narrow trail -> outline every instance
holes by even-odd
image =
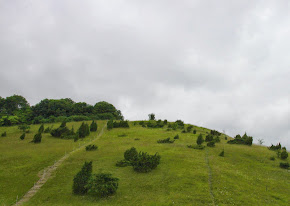
[[[40,189],[48,180],[51,176],[54,171],[69,157],[74,153],[81,150],[85,148],[85,146],[86,146],[94,141],[103,134],[104,129],[106,126],[106,124],[105,124],[101,131],[97,136],[97,137],[88,142],[72,151],[65,155],[51,166],[49,166],[43,170],[43,172],[40,176],[40,178],[34,185],[19,201],[14,204],[14,206],[18,206],[23,204],[24,203],[29,201]]]
[[[209,164],[208,150],[206,147],[205,159],[208,169],[208,178],[209,176],[208,180],[210,195],[212,200],[212,204],[215,206],[215,200],[213,192],[212,179],[212,173],[211,168]]]

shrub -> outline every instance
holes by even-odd
[[[61,125],[59,126],[62,127],[66,127],[66,121],[62,121]]]
[[[199,135],[196,142],[197,142],[198,145],[201,145],[204,141],[202,134],[199,134]]]
[[[86,151],[93,151],[98,149],[98,146],[94,145],[90,145],[92,144],[86,146]]]
[[[164,123],[164,125],[167,125],[168,122],[165,118]]]
[[[206,143],[207,142],[213,141],[213,135],[212,134],[208,134],[205,139]]]
[[[193,133],[194,134],[196,134],[196,130],[194,128]]]
[[[148,113],[149,119],[150,120],[155,120],[155,114],[153,113],[149,114]]]
[[[145,152],[139,152],[139,153],[137,157],[134,161],[131,162],[134,170],[137,172],[144,173],[149,172],[157,167],[157,166],[160,162],[160,154],[159,156],[157,152],[155,155],[150,155]]]
[[[37,133],[37,135],[36,133],[32,141],[30,142],[36,143],[40,143],[42,138],[42,137],[41,133]]]
[[[247,136],[246,132],[243,136],[242,138],[240,135],[236,135],[236,137],[232,140],[230,140],[226,143],[231,144],[242,144],[251,146],[252,145],[253,137],[249,136]]]
[[[270,160],[274,161],[275,159],[275,157],[273,156],[269,158]]]
[[[175,139],[179,139],[179,135],[178,134],[173,138]]]
[[[112,177],[112,174],[106,173],[98,173],[100,174],[95,174],[90,178],[86,187],[87,191],[88,189],[88,194],[95,197],[107,197],[112,195],[115,194],[118,188],[118,183],[119,179],[117,178]]]
[[[189,133],[190,133],[193,128],[193,125],[190,125],[188,126],[186,131]]]
[[[226,135],[225,138],[226,141],[228,139]]]
[[[85,162],[81,170],[76,175],[73,180],[73,193],[76,194],[83,194],[87,193],[88,189],[86,186],[88,183],[90,176],[91,178],[92,170],[92,161],[88,162]]]
[[[207,143],[207,146],[210,147],[214,147],[215,145],[215,141],[211,141]]]
[[[107,129],[109,130],[113,129],[113,120],[109,120],[107,123]]]
[[[56,129],[52,129],[50,132],[50,134],[54,137],[64,138],[71,139],[69,138],[74,138],[75,134],[72,127],[72,130],[69,129],[65,126],[60,126],[60,127]]]
[[[134,140],[141,140],[139,138],[135,138]]]
[[[97,127],[98,127],[96,122],[93,120],[90,126],[90,131],[93,132],[97,131]]]
[[[44,133],[50,133],[51,132],[51,128],[50,127],[46,127],[48,128],[45,128]]]
[[[27,129],[31,129],[29,128],[31,127],[25,124],[21,125],[19,125],[18,128],[19,129],[23,131],[24,133]]]
[[[273,151],[281,149],[281,145],[279,142],[275,147],[272,143],[270,147],[268,147],[269,150],[273,150]]]
[[[137,149],[133,147],[129,149],[124,152],[124,159],[128,161],[132,161],[136,159],[138,154],[137,150],[135,150]]]
[[[122,167],[131,166],[131,162],[127,160],[121,160],[117,162],[116,165],[118,167]]]
[[[288,158],[288,154],[286,150],[283,150],[280,155],[281,159],[287,159]]]
[[[186,133],[186,130],[184,128],[181,133]]]
[[[118,137],[124,137],[129,136],[127,134],[123,133],[124,134],[119,134]]]
[[[220,142],[220,140],[219,136],[217,136],[213,139],[216,143]]]
[[[42,125],[39,127],[38,133],[43,133],[44,129],[44,124],[40,124]]]
[[[200,149],[201,150],[205,148],[205,146],[201,145],[187,145],[188,148],[196,149]]]
[[[26,134],[24,132],[20,137],[21,140],[24,140]]]
[[[184,127],[184,122],[181,120],[176,120],[175,122],[178,126],[183,127]]]
[[[224,157],[224,148],[221,153],[220,152],[219,156]]]
[[[221,134],[221,133],[215,130],[211,130],[210,134],[214,136],[220,136]]]
[[[168,138],[161,140],[163,139],[158,140],[157,143],[174,143],[175,140],[170,140],[169,136]]]
[[[2,133],[1,136],[2,137],[6,137],[7,135],[6,131]]]
[[[81,127],[80,125],[80,129],[79,127],[77,134],[78,133],[79,138],[85,138],[83,137],[89,136],[90,132],[88,124],[87,124],[83,122],[82,121]]]
[[[281,162],[280,165],[281,168],[288,169],[289,167],[289,163],[285,163]]]

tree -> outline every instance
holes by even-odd
[[[202,134],[199,134],[199,135],[196,142],[197,142],[198,145],[201,145],[204,141]]]
[[[153,113],[149,114],[148,113],[149,119],[150,120],[155,120],[155,114]]]
[[[43,133],[44,129],[44,124],[41,124],[40,129],[39,127],[38,133]]]
[[[73,180],[73,193],[76,194],[83,194],[87,193],[88,189],[86,186],[87,185],[92,173],[92,161],[88,162],[85,162],[81,170],[76,175]]]
[[[89,136],[90,132],[88,124],[87,124],[83,122],[78,130],[78,134],[79,138],[83,138],[87,136]]]
[[[90,126],[90,131],[93,132],[97,131],[97,123],[93,120]]]

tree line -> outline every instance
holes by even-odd
[[[116,109],[113,105],[109,103],[104,101],[98,102],[93,106],[84,102],[74,102],[71,98],[57,99],[46,99],[42,100],[34,106],[30,106],[29,102],[22,96],[18,95],[15,95],[4,98],[0,97],[0,126],[7,126],[19,124],[29,124],[48,123],[68,121],[82,121],[95,119],[96,120],[111,119],[120,120],[124,119],[121,111]]]

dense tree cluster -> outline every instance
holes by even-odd
[[[30,106],[26,99],[19,95],[15,95],[8,97],[4,98],[0,97],[0,126],[8,126],[18,124],[28,124],[49,123],[67,121],[84,121],[93,119],[97,119],[101,120],[105,119],[109,119],[124,120],[120,110],[118,110],[111,104],[107,102],[103,101],[97,103],[93,106],[88,104],[84,102],[75,102],[69,98],[61,99],[44,99],[34,106]]]
[[[236,136],[233,140],[230,140],[226,143],[233,144],[242,144],[251,146],[252,145],[253,137],[249,136],[247,136],[246,132],[243,136],[242,138],[239,134],[237,135]]]

